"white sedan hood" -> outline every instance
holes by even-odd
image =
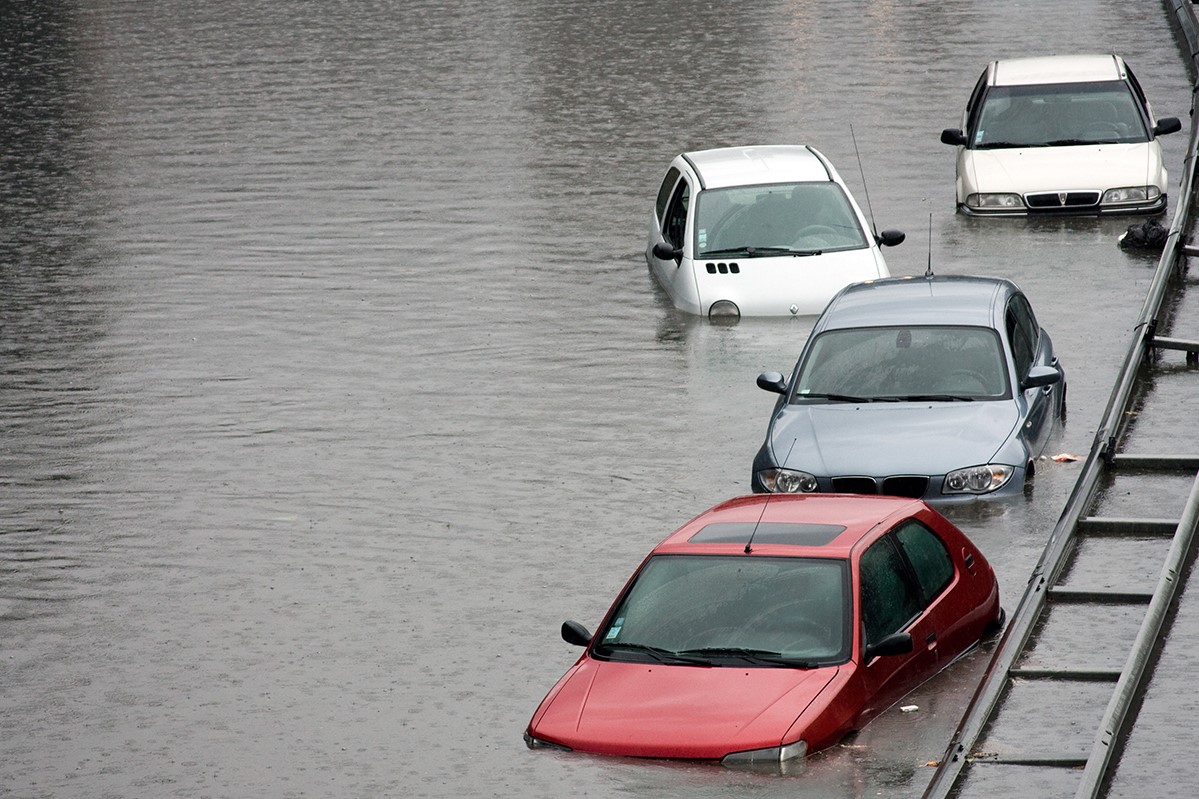
[[[1128,144],[1111,144],[983,150],[964,150],[962,164],[965,192],[1012,193],[1024,194],[1038,192],[1105,190],[1111,188],[1130,186],[1160,185],[1161,159],[1160,149],[1155,142]]]

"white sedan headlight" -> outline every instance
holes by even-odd
[[[1011,466],[998,464],[989,464],[956,470],[947,474],[943,483],[942,494],[986,494],[999,489],[1009,481],[1016,470]]]
[[[1024,202],[1019,194],[1005,193],[975,193],[967,196],[966,205],[971,208],[1008,209],[1024,209]]]
[[[759,478],[764,487],[771,493],[812,493],[818,490],[817,479],[812,475],[802,471],[783,469],[767,469],[759,472]]]
[[[1155,186],[1135,186],[1110,189],[1103,193],[1101,204],[1110,204],[1144,202],[1156,199],[1162,192]]]

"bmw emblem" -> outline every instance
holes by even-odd
[[[793,304],[792,304],[789,309],[791,314],[794,315],[792,316],[797,315],[799,309],[797,305]]]

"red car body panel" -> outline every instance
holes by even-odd
[[[997,581],[986,558],[952,523],[921,501],[879,496],[769,494],[735,498],[701,514],[660,543],[647,558],[662,554],[704,554],[746,557],[797,557],[842,559],[850,562],[853,601],[852,646],[846,662],[814,668],[673,665],[668,663],[629,662],[593,656],[596,639],[540,704],[527,728],[527,737],[583,751],[610,755],[717,760],[731,753],[806,741],[808,753],[833,745],[862,726],[972,647],[1001,616]],[[955,570],[952,580],[904,630],[912,635],[913,647],[910,654],[875,657],[863,664],[864,629],[861,617],[859,562],[863,552],[901,523],[914,518],[933,531],[946,546]],[[697,543],[689,540],[709,524],[717,522],[843,525],[845,530],[820,546],[754,542],[748,552],[745,543]],[[603,629],[638,575],[634,573],[598,629]]]
[[[568,744],[572,748],[596,753],[671,758],[718,759],[733,751],[779,746],[781,735],[837,673],[838,667],[804,670],[777,668],[700,667],[605,661],[584,656],[549,706],[535,722],[539,737]]]

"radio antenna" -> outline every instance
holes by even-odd
[[[877,240],[878,236],[878,230],[875,221],[870,201],[867,182],[865,177],[864,170],[852,123],[849,126],[856,155],[862,180],[863,188],[870,216],[870,220],[872,228],[872,232]]]
[[[933,277],[933,271],[931,265],[931,248],[932,226],[932,213],[930,210],[929,217],[928,253],[928,260],[925,277]]]

